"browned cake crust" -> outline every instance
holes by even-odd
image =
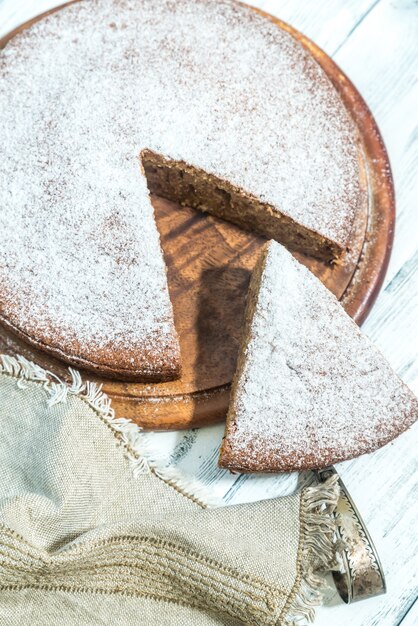
[[[35,337],[22,332],[20,328],[12,324],[9,319],[0,316],[1,323],[20,338],[30,345],[67,363],[105,376],[112,379],[131,381],[139,381],[154,383],[175,380],[181,376],[181,358],[177,335],[174,329],[171,340],[167,345],[160,359],[156,350],[147,350],[143,348],[139,351],[127,348],[122,352],[111,345],[104,346],[96,349],[89,348],[89,360],[79,354],[86,352],[85,347],[82,343],[75,340],[69,345],[67,339],[62,339],[62,345],[66,345],[65,352],[56,347],[60,337],[55,333],[53,345],[50,342],[50,334],[37,332]]]

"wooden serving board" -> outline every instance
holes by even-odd
[[[155,197],[153,203],[167,266],[170,295],[173,303],[176,327],[180,337],[183,372],[181,380],[167,383],[145,384],[113,381],[86,373],[84,377],[103,384],[103,389],[112,399],[117,415],[130,418],[146,429],[178,429],[207,425],[224,419],[228,408],[230,382],[234,374],[249,279],[264,239],[221,220]],[[361,138],[364,170],[364,199],[353,234],[350,252],[340,265],[330,266],[303,255],[295,255],[314,272],[341,301],[349,314],[360,324],[371,308],[383,281],[391,250],[395,217],[394,188],[387,154],[376,123],[361,96],[335,63],[312,42],[290,26],[259,10],[265,16],[300,41],[323,68],[339,93],[356,124]],[[66,365],[28,346],[1,327],[0,332],[0,352],[23,355],[64,379],[68,376]],[[0,41],[1,48],[12,36],[30,24],[33,20]]]

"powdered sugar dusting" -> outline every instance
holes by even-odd
[[[233,394],[227,431],[228,453],[224,462],[235,468],[270,471],[324,466],[374,449],[387,442],[418,418],[418,401],[392,370],[382,355],[345,312],[337,300],[308,269],[301,265],[279,244],[270,242],[243,364]]]
[[[65,353],[84,354],[88,346],[114,355],[119,349],[133,366],[142,350],[152,351],[162,363],[169,348],[175,356],[176,348],[163,260],[144,178],[140,171],[138,155],[144,147],[193,164],[228,180],[281,209],[302,224],[344,244],[350,231],[358,192],[356,148],[352,140],[353,130],[340,100],[320,69],[291,37],[245,7],[223,0],[117,0],[91,0],[73,5],[48,17],[14,39],[0,55],[0,94],[2,158],[0,164],[0,271],[3,317],[25,333],[55,344]]]

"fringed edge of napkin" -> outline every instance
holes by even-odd
[[[161,480],[181,494],[203,508],[215,507],[220,506],[221,501],[210,493],[200,482],[186,478],[173,468],[161,468],[158,463],[154,461],[155,451],[151,447],[146,433],[130,419],[116,417],[109,396],[102,390],[102,386],[90,381],[84,382],[79,372],[71,367],[68,370],[71,381],[66,382],[51,372],[44,369],[21,355],[13,356],[2,354],[0,358],[0,372],[16,378],[18,388],[25,388],[25,380],[41,384],[47,395],[47,402],[49,406],[66,402],[69,396],[74,396],[85,402],[111,430],[124,447],[135,478],[145,473],[151,472]]]
[[[301,493],[301,512],[300,516],[301,530],[301,538],[298,559],[298,572],[293,590],[283,612],[285,624],[300,624],[313,622],[315,617],[315,609],[323,603],[324,593],[329,587],[324,574],[334,571],[342,571],[342,556],[343,544],[338,537],[335,513],[340,493],[338,482],[338,476],[332,476],[323,483],[304,489]]]

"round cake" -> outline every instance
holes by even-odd
[[[0,54],[0,93],[2,157],[0,164],[0,321],[28,342],[68,362],[120,378],[155,381],[176,378],[180,371],[180,356],[161,247],[149,195],[150,191],[220,216],[275,239],[289,247],[331,261],[346,250],[361,195],[356,132],[342,102],[321,68],[292,36],[246,6],[227,0],[91,0],[74,3],[44,18],[13,38]]]

